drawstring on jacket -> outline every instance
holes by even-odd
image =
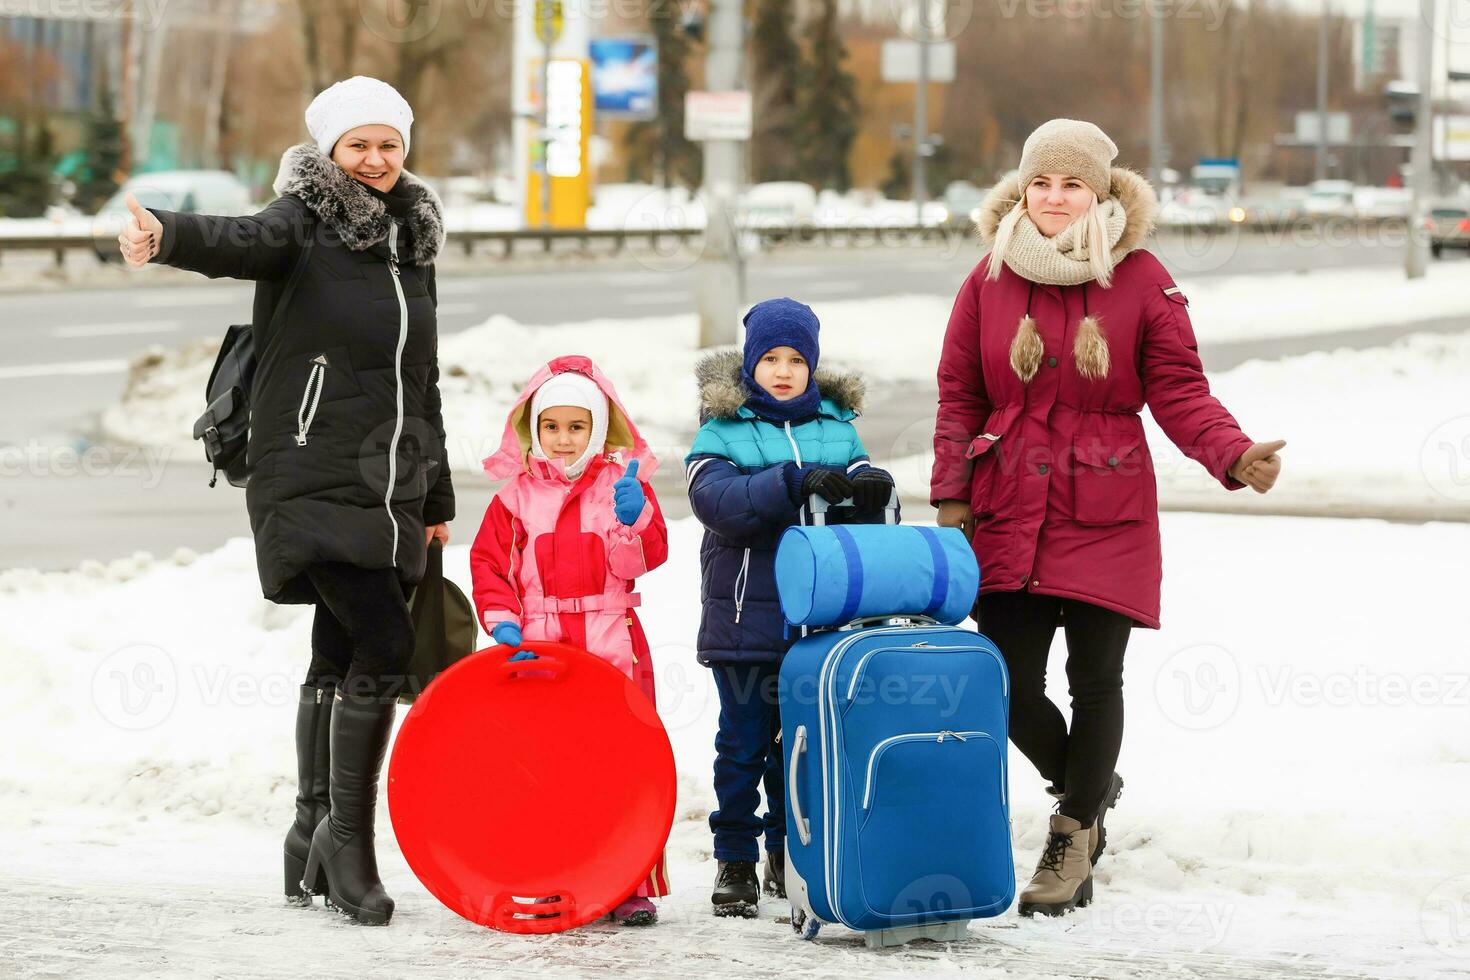
[[[1078,374],[1089,380],[1101,380],[1108,375],[1110,367],[1110,351],[1097,317],[1090,315],[1087,292],[1087,283],[1082,283],[1082,297],[1084,316],[1078,325],[1073,346],[1073,354]],[[1038,371],[1045,351],[1036,323],[1030,312],[1036,284],[1029,281],[1025,313],[1019,323],[1010,348],[1010,362],[1013,370],[1024,384],[1029,384]]]

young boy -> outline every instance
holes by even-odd
[[[755,917],[760,889],[756,872],[762,830],[767,854],[764,881],[765,894],[784,899],[785,806],[777,690],[780,661],[795,637],[787,638],[774,580],[774,551],[785,527],[805,522],[805,506],[813,493],[833,504],[852,498],[858,515],[879,515],[888,502],[894,480],[871,464],[852,422],[862,408],[863,384],[855,375],[818,372],[818,319],[809,307],[786,297],[757,303],[747,314],[744,351],[722,351],[706,356],[697,366],[703,423],[685,460],[692,510],[706,529],[701,549],[702,616],[698,639],[699,661],[713,670],[721,705],[713,778],[719,807],[709,816],[718,868],[712,899],[714,914]],[[767,801],[764,819],[757,815],[761,785]]]

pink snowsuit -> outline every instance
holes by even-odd
[[[519,625],[524,639],[560,642],[588,650],[622,670],[653,703],[656,699],[650,649],[635,610],[641,600],[632,587],[635,579],[667,559],[667,530],[653,490],[646,482],[659,464],[624,409],[610,381],[584,356],[565,356],[552,361],[534,375],[510,411],[500,449],[483,463],[492,480],[507,479],[493,499],[471,549],[474,604],[486,632],[505,620]],[[534,459],[529,454],[537,420],[528,418],[534,393],[555,374],[573,371],[590,377],[608,399],[608,432],[604,453],[593,458],[576,480],[567,479],[562,462]],[[623,525],[614,515],[613,486],[635,458],[647,502],[633,526]],[[662,855],[636,895],[655,898],[669,893],[666,859]]]

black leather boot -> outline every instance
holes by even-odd
[[[716,882],[711,898],[714,915],[723,917],[730,916],[748,918],[756,918],[760,887],[756,872],[756,862],[719,861]]]
[[[335,688],[324,689],[309,685],[300,686],[295,729],[295,744],[298,774],[295,820],[285,837],[284,848],[285,895],[288,903],[294,905],[310,905],[312,892],[302,888],[307,857],[312,836],[317,826],[328,814],[330,807],[330,719]],[[324,881],[316,883],[324,889]]]
[[[384,925],[391,919],[395,902],[386,894],[379,876],[374,847],[374,823],[379,777],[386,753],[395,709],[395,699],[359,698],[338,689],[331,717],[330,814],[315,829],[310,845],[304,880],[315,885],[324,878],[328,906],[365,924]]]
[[[784,847],[779,850],[768,850],[763,873],[762,888],[763,892],[766,896],[782,899],[787,898],[784,881],[785,873],[785,852]]]

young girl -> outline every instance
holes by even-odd
[[[492,480],[507,479],[492,501],[471,551],[474,602],[483,627],[499,643],[517,647],[523,639],[561,642],[591,651],[624,671],[653,702],[656,696],[649,646],[634,608],[640,604],[632,580],[666,561],[667,531],[653,489],[645,484],[658,463],[622,406],[611,383],[586,356],[557,357],[535,374],[509,413],[501,449],[483,463]],[[658,917],[650,898],[668,895],[666,863],[662,855],[649,876],[612,913],[624,925],[651,925]]]
[[[859,518],[876,519],[889,500],[894,480],[870,463],[852,421],[861,409],[863,384],[855,375],[817,371],[819,320],[808,306],[785,297],[760,303],[747,312],[744,350],[711,353],[697,365],[704,422],[685,461],[692,511],[706,528],[702,549],[702,617],[698,639],[698,661],[712,668],[721,704],[713,775],[718,807],[709,817],[718,869],[711,901],[715,915],[755,917],[761,885],[755,870],[762,836],[767,854],[763,888],[768,895],[784,899],[785,800],[777,691],[780,662],[796,635],[787,636],[774,581],[775,548],[785,527],[804,522],[803,510],[813,493],[834,504],[852,497]],[[762,785],[767,799],[764,819],[757,813]]]

